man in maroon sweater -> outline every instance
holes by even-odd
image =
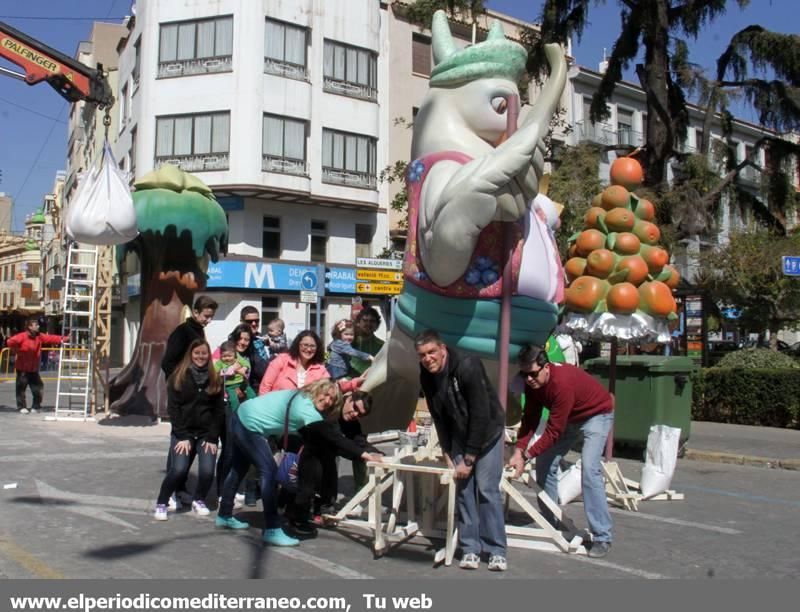
[[[536,478],[538,484],[553,501],[558,501],[558,475],[561,459],[572,447],[578,436],[582,434],[584,441],[582,451],[582,493],[587,520],[593,536],[593,542],[588,555],[594,558],[604,557],[610,549],[612,522],[608,508],[601,462],[607,438],[613,426],[614,414],[613,398],[600,383],[578,367],[566,364],[550,364],[543,348],[533,345],[525,345],[518,354],[519,375],[525,382],[525,412],[515,451],[509,463],[516,470],[515,475],[519,477],[527,460],[536,458]],[[545,430],[540,438],[529,447],[530,442],[539,422],[544,405],[549,408],[550,413]],[[545,517],[554,522],[552,514],[545,510]]]

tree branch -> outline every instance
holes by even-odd
[[[709,206],[736,177],[743,168],[747,166],[751,166],[759,170],[764,170],[752,160],[760,150],[760,148],[771,138],[763,137],[754,143],[751,153],[741,161],[723,177],[721,182],[705,195],[701,198],[701,207],[704,209]]]

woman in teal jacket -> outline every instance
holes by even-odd
[[[296,390],[274,391],[242,403],[236,413],[232,415],[230,428],[234,443],[232,465],[222,488],[222,497],[215,526],[231,529],[249,529],[249,524],[232,517],[234,497],[241,481],[252,464],[259,470],[265,527],[262,538],[266,544],[278,546],[296,546],[300,541],[285,533],[281,527],[277,509],[276,480],[277,467],[267,436],[283,437],[288,408],[288,433],[295,433],[307,426],[336,415],[342,404],[342,396],[337,382],[329,379],[321,379]]]

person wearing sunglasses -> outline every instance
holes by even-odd
[[[525,411],[515,450],[508,464],[515,470],[515,478],[520,476],[527,461],[536,457],[536,481],[552,500],[558,501],[558,475],[561,458],[571,449],[579,436],[583,436],[582,459],[582,492],[585,511],[593,542],[588,554],[594,559],[606,556],[611,546],[612,522],[608,507],[601,461],[606,442],[614,421],[614,399],[599,382],[583,370],[573,365],[550,363],[545,350],[537,345],[524,345],[518,353],[519,377],[524,380]],[[543,406],[549,407],[550,414],[542,436],[529,447],[531,439],[539,423]],[[543,515],[555,525],[555,517],[544,508]]]

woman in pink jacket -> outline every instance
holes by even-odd
[[[287,353],[281,353],[271,361],[259,387],[259,395],[278,390],[297,389],[317,380],[331,377],[325,365],[323,345],[316,333],[310,330],[304,330],[296,336]],[[363,380],[358,378],[349,381],[345,380],[338,381],[342,392],[356,390]]]

